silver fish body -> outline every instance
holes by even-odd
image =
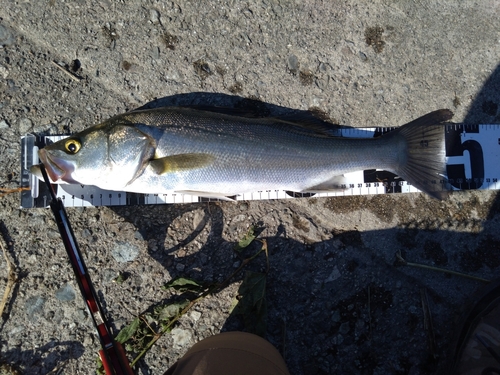
[[[366,169],[382,169],[396,173],[436,198],[443,198],[443,185],[430,182],[442,179],[446,175],[445,166],[444,129],[438,125],[452,117],[449,110],[435,111],[381,137],[370,139],[356,139],[331,136],[317,127],[277,118],[250,118],[180,107],[165,107],[151,110],[136,111],[116,116],[98,125],[41,149],[39,155],[53,181],[94,185],[105,189],[144,193],[162,193],[179,192],[215,197],[228,196],[267,189],[280,189],[298,192],[326,191],[339,188],[339,177],[346,173]]]

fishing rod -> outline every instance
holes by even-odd
[[[89,311],[102,348],[99,353],[106,375],[134,375],[122,345],[114,340],[111,331],[110,326],[107,320],[102,307],[98,299],[89,274],[66,213],[62,200],[57,198],[49,179],[43,163],[40,168],[45,182],[48,186],[51,198],[50,206],[53,213],[66,250],[71,264],[77,280],[80,291]]]

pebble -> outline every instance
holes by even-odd
[[[150,21],[154,24],[158,24],[159,22],[160,15],[158,11],[154,9],[150,9]]]
[[[329,282],[334,281],[341,277],[341,274],[337,266],[335,266],[328,278],[324,281],[327,282]]]
[[[48,238],[51,239],[60,239],[61,235],[57,230],[53,229],[48,229],[46,232]]]
[[[82,230],[81,235],[82,238],[87,238],[91,236],[92,234],[88,228],[84,228],[86,229]]]
[[[76,312],[76,316],[79,320],[80,321],[84,321],[87,317],[87,311],[83,309],[78,309]]]
[[[205,226],[206,222],[205,215],[203,210],[198,210],[194,212],[193,219],[193,229],[196,230],[200,230]]]
[[[192,311],[190,315],[193,321],[197,322],[201,317],[201,313],[197,311],[193,310],[195,311]]]
[[[26,312],[29,317],[34,317],[32,316],[37,315],[43,312],[43,308],[46,300],[41,296],[35,296],[28,298],[28,299],[25,303],[25,308]]]
[[[209,257],[205,254],[200,254],[200,260],[201,264],[205,264],[209,261]]]
[[[290,72],[295,73],[298,71],[300,65],[298,59],[296,55],[290,55],[288,58],[288,70],[289,68]]]
[[[0,77],[4,78],[5,79],[6,79],[9,73],[8,69],[5,66],[1,65],[0,66]]]
[[[33,125],[31,120],[27,118],[21,118],[19,121],[19,130],[20,134],[24,135],[30,131]]]
[[[235,216],[232,220],[231,222],[234,223],[236,223],[244,221],[246,219],[246,215],[242,214]]]
[[[0,24],[0,47],[7,46],[8,46],[14,43],[15,41],[14,35],[12,31],[8,28]]]
[[[350,331],[349,322],[345,322],[341,324],[339,328],[339,333],[343,334],[344,335],[348,333]]]
[[[9,124],[4,120],[0,121],[0,130],[9,128]]]
[[[173,346],[179,348],[184,348],[190,345],[190,344],[192,340],[192,336],[190,331],[180,328],[174,328],[171,332],[170,334],[173,340]]]
[[[126,242],[118,241],[115,245],[111,252],[114,259],[118,262],[122,263],[134,261],[138,257],[139,253],[139,248],[136,246]]]
[[[55,292],[55,295],[57,299],[64,302],[71,301],[75,299],[75,291],[71,284],[67,283],[62,287]]]
[[[25,327],[22,325],[17,325],[19,326],[16,326],[10,331],[10,335],[14,335],[23,331]]]
[[[178,263],[176,266],[176,270],[180,272],[184,271],[185,267],[185,265],[184,264]]]
[[[55,324],[59,325],[62,321],[64,318],[64,311],[61,309],[57,309],[59,310],[56,310],[52,318],[52,320]]]
[[[340,317],[340,313],[338,310],[333,312],[331,318],[334,323],[336,323],[340,322],[341,316]]]
[[[37,125],[39,126],[35,125],[33,128],[33,132],[37,134],[47,134],[45,135],[51,134],[55,134],[59,133],[58,128],[55,124],[47,123],[48,124]]]
[[[102,277],[103,277],[103,281],[106,283],[108,283],[112,281],[118,276],[118,272],[112,269],[106,268],[108,269],[104,269]]]

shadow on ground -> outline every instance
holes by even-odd
[[[426,270],[397,266],[396,253],[399,249],[408,261],[432,265],[469,274],[495,273],[500,267],[500,240],[497,225],[500,202],[497,198],[489,203],[491,208],[485,222],[464,221],[462,226],[476,229],[469,233],[439,228],[447,220],[435,219],[437,205],[429,204],[427,219],[417,222],[400,223],[400,227],[382,231],[362,232],[354,231],[333,233],[330,240],[306,245],[287,237],[285,230],[277,232],[275,236],[267,237],[271,266],[267,281],[269,310],[267,338],[281,350],[293,373],[325,374],[334,372],[367,374],[382,373],[404,374],[417,367],[422,373],[442,373],[456,324],[455,319],[461,313],[465,303],[480,283]],[[218,204],[208,204],[200,225],[183,241],[172,247],[150,252],[151,256],[168,268],[172,263],[169,259],[173,253],[189,244],[203,230],[203,226],[211,221],[211,231],[208,239],[200,250],[184,259],[187,271],[180,273],[170,267],[171,276],[186,276],[203,279],[203,274],[228,273],[234,244],[226,242],[222,237],[224,212]],[[238,108],[264,116],[285,114],[288,109],[259,102],[221,94],[193,93],[160,99],[141,108],[175,105],[217,106]],[[497,67],[476,98],[464,122],[468,124],[500,123],[500,67]],[[165,220],[155,228],[141,227],[139,222],[129,217],[147,239],[155,239],[158,244],[164,244],[166,237],[158,238],[158,233],[166,233],[166,227],[176,216],[194,208],[190,206],[168,210],[174,217],[163,216]],[[425,330],[421,305],[425,298],[434,316],[434,330]],[[231,316],[222,330],[244,329],[242,322]],[[448,224],[456,226],[461,219],[449,217]],[[336,200],[346,198],[330,198],[334,205]],[[211,259],[208,264],[202,259]]]
[[[476,230],[462,232],[439,227],[447,220],[435,220],[439,203],[427,201],[427,220],[401,223],[398,227],[382,231],[354,231],[325,233],[330,240],[306,244],[289,238],[284,228],[279,228],[274,235],[266,237],[270,255],[270,269],[267,281],[268,320],[267,338],[281,350],[293,374],[311,374],[344,373],[371,374],[405,374],[416,368],[423,374],[441,373],[455,324],[454,319],[460,312],[466,301],[480,283],[442,273],[395,265],[396,253],[399,249],[408,261],[425,263],[470,274],[493,274],[500,269],[500,235],[498,228],[500,200],[496,198],[488,204],[491,208],[485,221],[477,222],[449,217],[447,221],[455,227],[463,221],[464,228]],[[224,219],[224,204],[208,203],[204,206],[204,216],[195,230],[183,240],[172,246],[166,245],[168,225],[176,218],[191,210],[200,208],[200,204],[138,207],[132,211],[123,207],[112,207],[113,211],[136,226],[146,241],[157,245],[149,254],[173,275],[205,279],[217,274],[229,274],[233,267],[233,243],[223,239]],[[190,93],[159,99],[142,107],[147,108],[169,105],[219,106],[237,108],[262,116],[290,113],[289,109],[252,100],[220,94]],[[33,351],[2,353],[4,359],[14,358],[31,368],[44,369],[34,373],[48,373],[59,361],[80,356],[84,348],[77,342],[51,342]],[[500,68],[496,68],[471,107],[465,123],[500,123]],[[174,254],[194,241],[209,223],[210,233],[200,250],[182,258],[185,269],[181,272],[174,267]],[[433,315],[434,328],[432,333],[425,329],[422,314],[422,295],[425,295]],[[242,322],[233,317],[226,321],[223,330],[244,329]],[[348,198],[329,198],[324,201],[325,206],[334,204]],[[146,222],[140,219],[145,212],[156,220]],[[391,205],[390,199],[383,196],[379,202]],[[264,263],[258,262],[251,266],[261,270]],[[367,198],[356,198],[358,206],[363,204]],[[141,363],[142,371],[148,371],[146,364]],[[471,202],[480,202],[471,195]]]

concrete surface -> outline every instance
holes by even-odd
[[[247,97],[281,107],[306,110],[316,106],[334,122],[354,126],[398,126],[437,108],[451,108],[455,113],[454,122],[499,123],[500,83],[500,2],[494,0],[472,1],[338,1],[144,1],[132,0],[0,1],[0,187],[19,187],[20,136],[28,132],[53,134],[78,131],[114,115],[162,98],[165,103],[234,105]],[[394,266],[395,254],[400,249],[407,260],[494,279],[500,270],[499,200],[496,192],[463,192],[441,203],[421,194],[263,202],[178,205],[173,206],[69,209],[69,215],[94,281],[116,330],[167,297],[160,287],[174,276],[189,276],[207,280],[221,279],[236,267],[232,247],[252,223],[260,222],[269,244],[271,267],[267,282],[269,310],[267,338],[281,350],[292,374],[441,374],[458,316],[480,282],[422,269]],[[28,374],[94,374],[98,343],[49,209],[20,210],[17,193],[0,198],[0,230],[20,277],[2,317],[0,342],[1,360]],[[205,300],[181,321],[173,334],[164,336],[137,367],[136,374],[160,374],[195,342],[222,330],[241,329],[241,323],[228,318],[230,306],[243,276],[238,277],[224,291]],[[430,351],[421,304],[421,289],[427,292],[437,348]],[[122,285],[110,281],[119,271],[130,275]],[[0,268],[2,291],[8,270],[2,257]],[[54,63],[71,68],[79,79],[64,73]]]

